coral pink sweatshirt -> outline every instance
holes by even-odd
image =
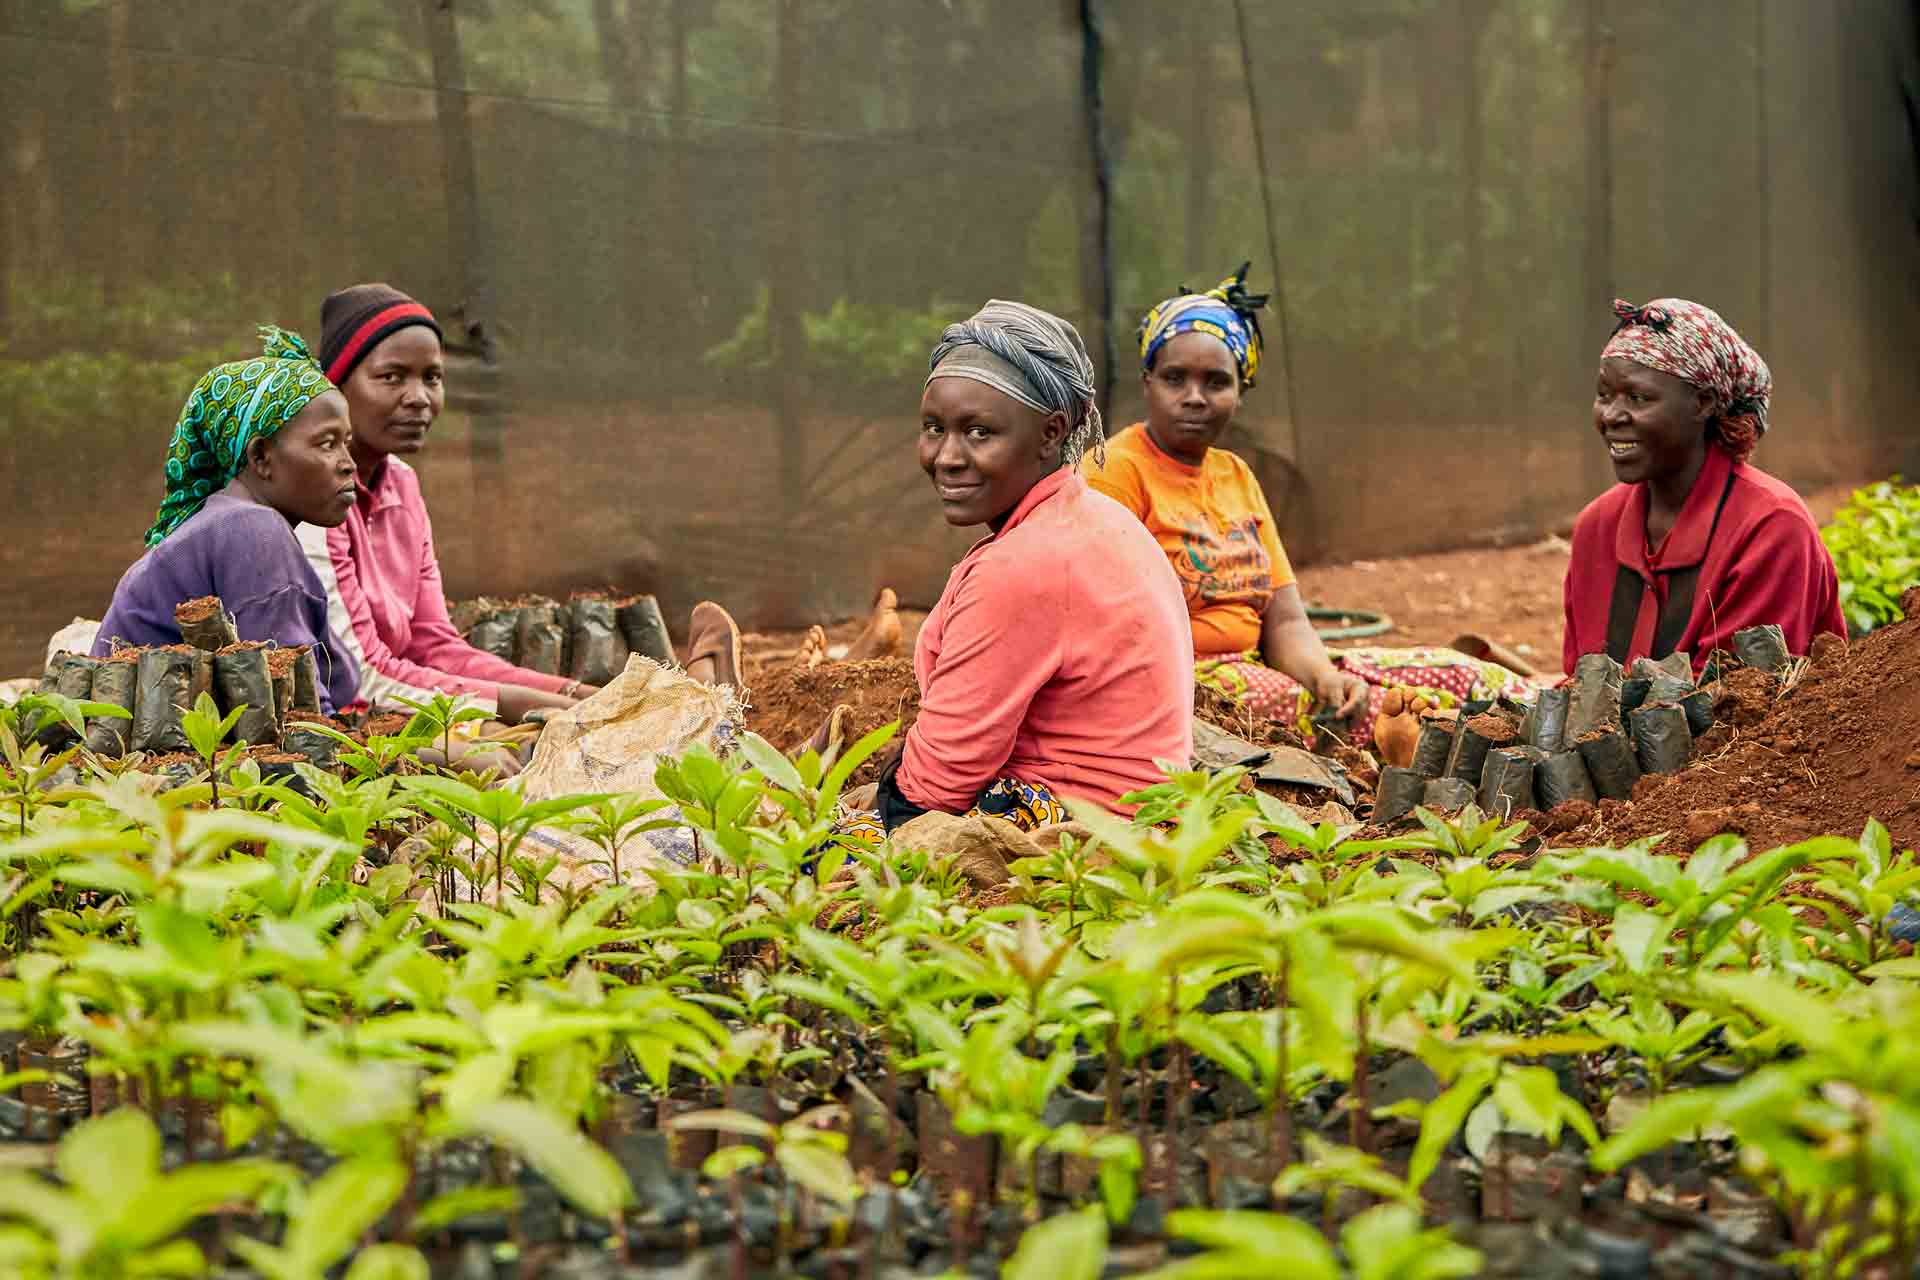
[[[1147,528],[1118,502],[1091,490],[1079,472],[1064,467],[1033,486],[1000,531],[976,544],[959,563],[919,635],[915,658],[922,707],[905,745],[896,783],[906,799],[928,809],[965,813],[982,790],[1004,775],[1046,786],[1058,797],[1081,796],[1116,807],[1119,796],[1162,780],[1156,759],[1189,766],[1195,650],[1184,595],[1164,553]]]
[[[470,703],[494,711],[499,684],[514,684],[557,693],[567,686],[567,679],[521,668],[467,644],[449,619],[430,523],[416,472],[398,458],[389,457],[368,485],[366,476],[356,479],[357,501],[343,524],[330,530],[302,524],[296,532],[309,561],[327,592],[329,627],[340,637],[361,670],[360,700],[372,704],[427,700],[434,692],[467,695]]]

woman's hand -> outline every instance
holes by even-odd
[[[424,763],[477,773],[493,770],[501,781],[518,775],[523,767],[518,754],[511,746],[474,740],[457,739],[453,741],[451,761],[439,746],[421,748],[416,755]]]
[[[1311,693],[1319,707],[1333,707],[1337,715],[1351,725],[1364,710],[1370,689],[1365,680],[1336,668],[1307,615],[1296,585],[1285,586],[1274,593],[1263,616],[1261,655],[1265,664],[1293,678]]]
[[[1311,687],[1318,707],[1333,707],[1337,716],[1350,725],[1354,723],[1357,716],[1363,712],[1370,694],[1370,686],[1363,678],[1340,670],[1330,665],[1318,675]]]
[[[509,724],[519,724],[528,712],[536,709],[563,710],[574,706],[579,699],[513,684],[502,684],[498,686],[497,697],[499,718]]]

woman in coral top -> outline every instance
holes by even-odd
[[[1436,704],[1500,693],[1524,694],[1530,687],[1516,674],[1448,649],[1355,649],[1329,654],[1308,618],[1264,492],[1245,461],[1217,445],[1256,379],[1262,347],[1257,315],[1267,298],[1246,293],[1247,264],[1208,293],[1182,293],[1155,306],[1141,326],[1140,355],[1148,418],[1116,434],[1102,459],[1082,464],[1090,485],[1130,509],[1152,533],[1182,582],[1189,612],[1200,682],[1230,694],[1261,716],[1290,722],[1313,704],[1332,709],[1349,723],[1354,742],[1371,741],[1373,723],[1383,709],[1392,718],[1420,692]]]
[[[1065,817],[1063,798],[1078,796],[1120,809],[1125,795],[1161,780],[1160,760],[1185,766],[1191,755],[1192,645],[1180,588],[1153,538],[1126,511],[1090,488],[1075,464],[1101,441],[1091,362],[1075,329],[1063,319],[1022,304],[993,300],[970,319],[950,326],[933,352],[920,410],[917,451],[950,525],[985,526],[986,535],[960,560],[920,633],[914,657],[922,704],[899,755],[878,788],[878,811],[851,814],[842,832],[876,838],[926,811],[985,814],[1029,829]]]
[[[1759,624],[1779,624],[1791,652],[1804,655],[1820,632],[1846,635],[1835,567],[1808,509],[1793,489],[1748,462],[1768,424],[1772,377],[1766,363],[1715,311],[1690,301],[1666,297],[1638,307],[1616,300],[1617,328],[1601,354],[1592,419],[1620,482],[1589,505],[1576,522],[1565,589],[1564,665],[1569,674],[1580,655],[1604,651],[1622,663],[1686,651],[1698,675],[1715,649],[1728,649],[1734,632]]]

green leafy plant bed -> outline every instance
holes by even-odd
[[[697,750],[660,767],[661,802],[589,796],[533,804],[414,759],[447,707],[345,747],[338,773],[296,762],[277,780],[192,726],[202,777],[162,790],[137,758],[102,759],[81,734],[93,709],[54,690],[0,710],[0,1138],[16,1156],[0,1166],[0,1274],[26,1276],[533,1277],[997,1275],[1082,1280],[1102,1275],[1355,1277],[1907,1274],[1919,1251],[1920,965],[1880,924],[1920,874],[1880,827],[1761,852],[1722,836],[1677,859],[1642,846],[1540,853],[1524,825],[1420,811],[1411,832],[1368,841],[1244,788],[1241,769],[1175,774],[1140,796],[1132,820],[1082,808],[984,894],[952,858],[845,841],[834,832],[840,787],[891,731],[875,731],[837,759],[786,756],[749,734],[726,759]],[[650,891],[551,892],[529,829],[561,825],[614,850],[669,802],[697,832],[701,864],[655,871]],[[496,889],[488,905],[439,892],[450,879]]]
[[[1920,485],[1902,485],[1898,476],[1855,491],[1849,501],[1820,532],[1839,572],[1841,601],[1850,628],[1856,636],[1908,616],[1901,596],[1920,583]]]

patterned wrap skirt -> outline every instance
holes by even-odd
[[[1526,703],[1551,683],[1523,677],[1498,664],[1476,659],[1445,647],[1363,648],[1329,651],[1337,668],[1362,677],[1370,687],[1369,697],[1353,735],[1354,744],[1364,746],[1371,742],[1372,725],[1389,690],[1397,687],[1424,694],[1442,708],[1468,701],[1505,696]],[[1225,694],[1260,717],[1292,724],[1306,715],[1313,702],[1312,694],[1293,679],[1260,661],[1257,653],[1210,655],[1196,662],[1196,682]]]
[[[984,816],[1000,818],[1025,831],[1069,820],[1070,815],[1063,804],[1043,785],[1031,783],[1009,776],[997,780],[980,793],[967,816]],[[867,840],[877,844],[886,838],[879,810],[844,808],[833,830],[836,836]]]

